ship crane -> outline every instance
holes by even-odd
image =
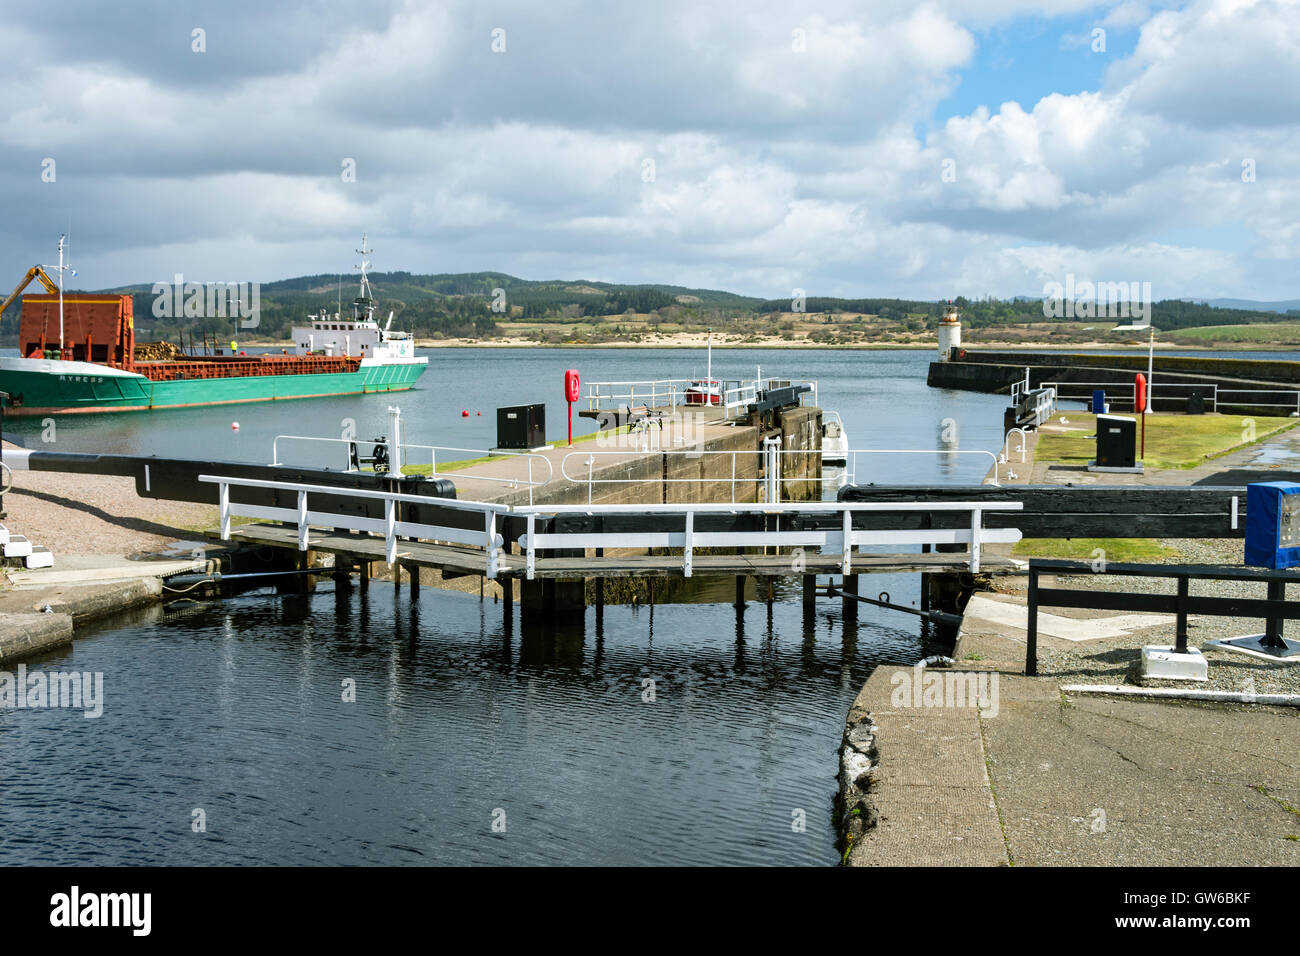
[[[9,296],[4,301],[0,308],[0,313],[4,312],[23,292],[33,280],[39,280],[49,294],[56,296],[59,292],[59,287],[48,275],[39,264],[31,268]]]

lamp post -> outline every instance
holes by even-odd
[[[1149,355],[1146,388],[1147,389],[1145,414],[1150,414],[1152,402],[1151,395],[1153,372],[1154,336],[1155,328],[1151,325],[1149,337]]]
[[[1144,414],[1150,414],[1152,405],[1152,388],[1154,345],[1155,328],[1149,323],[1140,326],[1135,324],[1116,326],[1111,329],[1112,332],[1127,332],[1148,331],[1149,335],[1148,364],[1148,369],[1146,377],[1146,406]]]

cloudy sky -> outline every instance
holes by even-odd
[[[404,0],[182,3],[171,0],[67,0],[9,10],[0,23],[0,254],[13,281],[33,262],[51,262],[59,233],[70,230],[77,285],[90,288],[167,279],[259,280],[352,270],[361,231],[369,231],[376,269],[424,272],[498,270],[530,278],[578,278],[712,287],[777,298],[801,287],[810,294],[924,297],[1039,294],[1048,280],[1151,281],[1155,298],[1197,295],[1279,299],[1300,295],[1300,0],[1196,0],[1180,3],[977,0],[818,2],[408,2]]]

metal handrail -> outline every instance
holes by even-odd
[[[567,453],[561,460],[561,477],[570,483],[587,485],[587,502],[593,502],[595,486],[639,484],[644,480],[639,478],[616,478],[596,477],[593,472],[597,457],[628,457],[629,451],[583,451]],[[713,482],[729,481],[732,503],[736,503],[737,484],[764,484],[760,476],[738,478],[736,463],[739,456],[753,456],[760,461],[769,454],[786,455],[819,456],[820,452],[813,449],[778,449],[773,452],[764,449],[752,450],[658,450],[654,453],[697,459],[707,456],[731,456],[731,475],[706,480]],[[873,449],[846,450],[848,465],[845,469],[851,481],[857,482],[857,454],[985,455],[992,461],[993,475],[987,482],[1000,487],[998,454],[984,450]],[[780,476],[778,486],[794,483],[836,484],[842,476],[822,476]],[[567,471],[568,460],[581,457],[586,468],[586,476],[573,476]],[[675,478],[660,477],[654,480],[658,483],[700,483],[699,477]]]
[[[590,412],[615,411],[624,406],[636,407],[638,402],[648,407],[672,407],[685,406],[685,392],[701,379],[667,379],[662,380],[587,382],[582,400]],[[757,393],[773,387],[773,382],[787,382],[791,385],[809,385],[812,403],[817,403],[818,385],[815,380],[791,380],[767,378],[750,380],[730,379],[714,379],[723,385],[723,401],[721,406],[726,412],[757,402]]]
[[[695,547],[755,547],[814,546],[823,549],[838,546],[842,573],[850,574],[853,548],[884,544],[969,544],[969,570],[979,572],[982,543],[1013,543],[1022,537],[1018,529],[983,529],[983,512],[1023,510],[1023,502],[824,502],[773,504],[688,504],[584,506],[579,505],[517,506],[363,489],[203,474],[197,480],[217,485],[221,540],[230,540],[232,515],[297,523],[299,551],[309,550],[311,523],[345,530],[383,533],[385,540],[385,558],[390,565],[396,563],[399,536],[439,540],[484,548],[484,576],[495,579],[504,538],[497,530],[498,518],[513,514],[525,518],[527,531],[519,540],[525,555],[527,578],[534,579],[537,550],[597,547],[682,547],[684,576],[690,577]],[[685,532],[536,532],[537,516],[566,513],[683,515]],[[694,514],[755,513],[778,515],[788,513],[841,514],[839,529],[824,529],[694,532]],[[969,529],[937,529],[889,530],[853,529],[852,518],[857,512],[968,511],[971,516]],[[485,527],[480,531],[396,519],[398,502],[483,514]],[[315,494],[383,501],[383,519],[337,512],[312,513],[309,496]],[[296,509],[231,502],[230,487],[282,490],[296,494]]]
[[[390,566],[396,562],[398,537],[417,537],[483,547],[485,552],[485,576],[496,578],[503,538],[497,531],[497,518],[511,512],[508,505],[415,495],[404,493],[226,476],[198,475],[198,481],[217,484],[221,540],[230,540],[232,515],[296,523],[298,530],[298,550],[309,550],[309,530],[311,522],[347,530],[382,533],[385,538],[386,561]],[[397,503],[409,503],[479,513],[485,517],[483,531],[396,520]],[[309,509],[309,497],[312,493],[384,501],[384,519],[342,513],[312,513]],[[297,493],[296,509],[234,503],[230,499],[230,486],[270,489]]]
[[[1013,433],[1019,433],[1021,437],[1020,452],[1020,460],[1023,464],[1026,460],[1027,433],[1024,428],[1018,427],[1013,427],[1006,432],[1002,449],[1001,461],[1007,461],[1008,448],[1010,438]]]
[[[628,458],[629,451],[585,451],[567,453],[560,461],[561,478],[571,483],[587,485],[589,504],[593,499],[593,489],[595,485],[614,484],[643,484],[644,478],[597,478],[593,475],[596,456]],[[732,502],[734,502],[737,477],[736,456],[745,455],[760,458],[765,453],[761,450],[656,450],[655,454],[699,459],[708,456],[730,456],[732,462],[730,478],[719,478],[718,481],[730,480]],[[587,469],[586,477],[574,477],[567,472],[568,461],[574,458],[584,458]],[[701,480],[695,477],[679,478],[655,477],[655,483],[673,484],[678,483],[697,483]],[[742,479],[746,483],[759,484],[759,477]]]
[[[1160,393],[1173,389],[1179,389],[1206,393],[1206,398],[1215,413],[1223,407],[1248,406],[1294,410],[1300,416],[1300,390],[1278,387],[1262,386],[1250,388],[1224,388],[1214,383],[1161,382]],[[1072,386],[1083,389],[1100,388],[1111,394],[1123,394],[1125,390],[1131,388],[1129,403],[1136,405],[1136,385],[1129,386],[1122,382],[1044,382],[1044,386],[1056,387],[1060,400],[1088,402],[1092,396],[1060,396],[1060,389]],[[1294,402],[1266,402],[1254,400],[1241,401],[1224,398],[1230,395],[1251,396],[1288,394],[1296,396]],[[1154,400],[1155,390],[1148,390],[1148,405]]]
[[[1225,389],[1215,386],[1214,409],[1217,413],[1221,405],[1231,407],[1248,405],[1269,408],[1281,408],[1294,409],[1295,413],[1300,417],[1300,391],[1289,389],[1274,388],[1238,389]],[[1220,400],[1220,394],[1235,394],[1248,395],[1261,393],[1266,394],[1282,394],[1291,393],[1297,397],[1294,406],[1290,403],[1268,403],[1255,401],[1239,402],[1228,400]]]
[[[547,506],[514,509],[526,519],[527,532],[519,538],[528,580],[534,579],[538,550],[566,549],[662,547],[681,548],[683,577],[692,577],[695,548],[815,547],[839,552],[841,574],[850,575],[853,549],[871,545],[969,544],[968,570],[978,573],[983,543],[1013,543],[1022,539],[1019,529],[985,529],[982,524],[984,511],[1023,510],[1023,502],[944,502],[763,504],[755,505],[699,504],[659,505]],[[565,531],[538,533],[535,526],[539,514],[569,514],[635,513],[679,515],[685,519],[683,531],[627,532]],[[694,519],[696,514],[737,513],[781,514],[790,512],[842,514],[838,529],[820,529],[696,532]],[[852,519],[855,512],[968,511],[971,517],[968,529],[873,530],[853,528]]]
[[[401,442],[381,442],[374,439],[349,439],[312,436],[278,435],[273,440],[273,466],[281,465],[278,453],[279,440],[322,442],[348,445],[361,444],[376,446],[383,444],[395,446],[398,455],[408,449],[419,449],[430,451],[431,477],[438,477],[436,457],[438,452],[466,453],[480,457],[525,458],[528,462],[528,475],[527,479],[512,477],[498,477],[460,472],[443,472],[442,476],[456,476],[466,480],[476,480],[503,484],[513,488],[523,486],[529,489],[529,503],[533,502],[533,489],[547,484],[555,477],[550,460],[542,455],[525,452],[426,445]],[[539,480],[534,480],[533,461],[540,461],[546,468],[546,478]],[[345,462],[344,472],[352,473],[350,459]],[[399,468],[403,465],[395,460]]]
[[[1053,559],[1031,559],[1028,569],[1026,652],[1025,675],[1037,676],[1038,616],[1041,607],[1102,609],[1175,614],[1175,652],[1186,652],[1188,645],[1188,614],[1227,617],[1262,617],[1267,621],[1263,644],[1270,649],[1287,647],[1283,632],[1283,621],[1300,619],[1300,603],[1286,600],[1285,586],[1298,580],[1293,573],[1259,568],[1163,565],[1114,562],[1101,564]],[[1108,588],[1084,590],[1059,587],[1041,588],[1038,577],[1044,572],[1059,578],[1068,575],[1108,575],[1174,579],[1177,583],[1176,594],[1114,591]],[[1191,594],[1189,582],[1193,580],[1266,582],[1266,599]]]
[[[876,453],[885,454],[911,454],[922,453],[942,455],[963,454],[980,454],[987,455],[994,461],[993,476],[986,480],[989,484],[1000,487],[999,465],[1004,461],[995,453],[982,450],[891,450],[859,449],[846,451],[846,465],[834,476],[828,476],[824,474],[820,477],[802,476],[780,477],[780,484],[797,483],[839,484],[844,483],[857,483],[857,468],[856,455]],[[779,451],[779,455],[820,455],[819,451],[812,450],[788,449]]]
[[[1207,401],[1211,403],[1213,411],[1218,412],[1222,406],[1251,406],[1294,410],[1300,416],[1300,390],[1281,387],[1225,388],[1213,383],[1162,382],[1159,387],[1161,392],[1172,389],[1206,392]],[[1056,387],[1059,400],[1089,402],[1091,395],[1065,396],[1060,394],[1062,388],[1074,387],[1083,389],[1096,388],[1105,389],[1108,393],[1123,395],[1126,390],[1131,389],[1129,403],[1136,405],[1136,384],[1130,386],[1123,382],[1088,381],[1084,382],[1043,382],[1044,387]],[[1287,395],[1295,395],[1295,402],[1234,401],[1223,397],[1229,395],[1253,396],[1258,395]],[[1148,403],[1154,400],[1155,392],[1154,387],[1148,391]]]
[[[676,396],[691,384],[690,379],[668,379],[664,380],[590,382],[585,384],[586,392],[583,397],[589,411],[609,410],[602,406],[601,402],[619,402],[631,406],[635,405],[637,398],[636,391],[639,386],[642,390],[641,401],[649,407],[659,407],[661,394],[671,399],[664,404],[677,406]],[[604,393],[602,389],[627,387],[627,393]]]
[[[1030,368],[1026,366],[1025,373],[1025,377],[1022,383],[1019,379],[1011,384],[1011,401],[1013,405],[1018,404],[1021,396],[1031,391],[1030,380]]]
[[[993,474],[991,479],[987,479],[989,484],[1000,487],[998,467],[998,456],[993,452],[981,449],[966,450],[958,449],[949,450],[941,449],[860,449],[848,451],[850,465],[849,472],[855,484],[857,480],[857,466],[856,455],[861,454],[913,454],[950,455],[984,455],[989,457],[993,464]]]
[[[740,513],[774,514],[793,513],[835,513],[847,511],[967,511],[973,509],[988,511],[1023,510],[1023,502],[995,500],[980,502],[940,501],[879,502],[833,502],[827,501],[756,503],[601,504],[594,507],[582,504],[514,506],[509,509],[513,514],[526,515],[556,514],[643,513],[684,514],[688,512],[733,514]],[[424,502],[443,499],[422,498]]]
[[[1129,401],[1136,406],[1136,383],[1084,381],[1086,382],[1043,382],[1041,387],[1050,387],[1056,390],[1058,401],[1081,401],[1087,403],[1091,402],[1091,394],[1078,397],[1066,396],[1062,394],[1062,387],[1075,387],[1083,389],[1101,388],[1111,394],[1121,395],[1125,388],[1129,389]],[[1168,386],[1162,385],[1162,389]]]

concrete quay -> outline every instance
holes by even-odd
[[[6,568],[0,578],[0,666],[70,645],[78,628],[162,601],[164,579],[169,575],[207,568],[217,553],[226,551],[196,540],[195,525],[211,524],[217,511],[210,506],[148,499],[137,497],[132,479],[115,476],[16,471],[11,489],[4,495],[5,525],[55,552],[55,567],[42,569]]]
[[[0,665],[55,650],[73,643],[75,629],[90,623],[161,601],[163,590],[161,578],[138,576],[96,584],[39,586],[28,589],[7,589],[0,593]]]
[[[1294,768],[1300,764],[1300,718],[1294,708],[1184,704],[1066,694],[1055,681],[996,671],[986,665],[962,663],[997,675],[997,707],[982,714],[978,706],[900,706],[898,689],[916,680],[913,668],[881,667],[872,674],[850,711],[841,766],[841,822],[847,866],[1131,865],[1135,866],[1300,865],[1300,786]],[[939,667],[924,674],[944,675]]]
[[[924,668],[879,667],[865,684],[848,714],[840,762],[840,826],[846,865],[1107,865],[1176,866],[1300,865],[1300,707],[1142,698],[1081,692],[1079,686],[1113,686],[1170,693],[1176,682],[1142,680],[1137,671],[1138,649],[1144,644],[1172,642],[1173,616],[1055,609],[1039,613],[1039,678],[1023,676],[1027,612],[1022,578],[1000,577],[996,591],[976,594],[967,605],[951,661]],[[1294,477],[1300,458],[1300,434],[1293,430],[1187,469],[1150,469],[1143,475],[1093,475],[1032,458],[1038,433],[1030,433],[1027,461],[1019,464],[1018,444],[1013,444],[1014,484],[1092,483],[1150,485],[1235,484]],[[1300,695],[1300,667],[1263,661],[1211,647],[1202,647],[1210,668],[1209,689],[1290,700]],[[1241,564],[1241,541],[1161,541],[1195,563]],[[1191,616],[1191,643],[1260,631],[1260,620]],[[962,674],[974,674],[991,707],[953,693]],[[1087,582],[1064,578],[1061,586],[1140,588],[1139,579],[1102,580],[1093,574]],[[929,700],[915,688],[934,687]]]

